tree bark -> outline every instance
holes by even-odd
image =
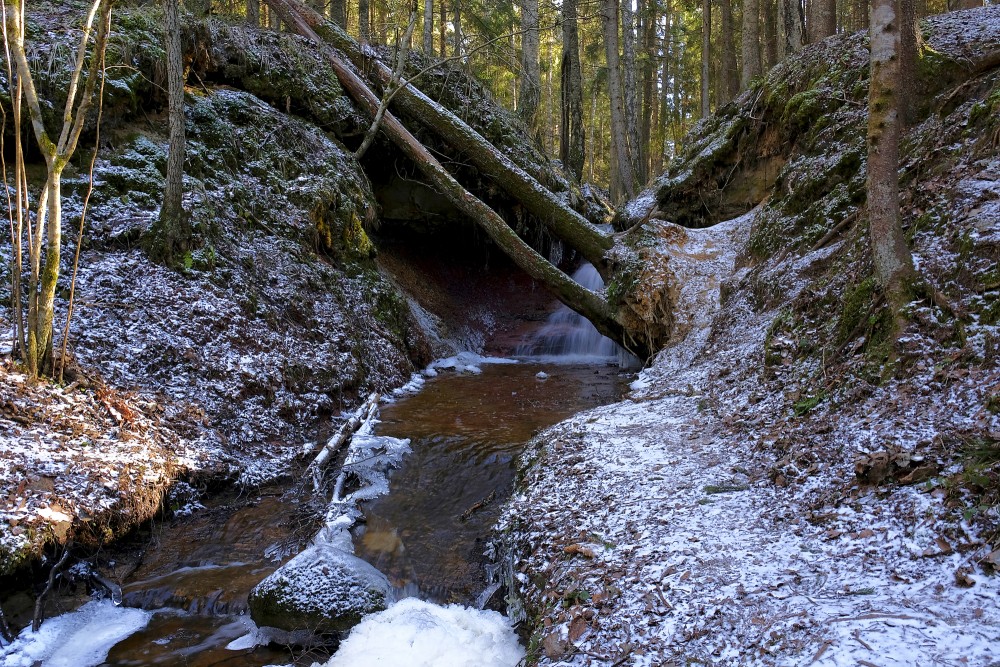
[[[151,259],[170,265],[174,264],[180,253],[187,249],[191,233],[182,205],[184,164],[186,146],[184,108],[184,80],[178,0],[163,0],[165,22],[164,29],[168,90],[168,124],[169,138],[168,155],[163,200],[157,221],[150,230],[149,237],[144,244]]]
[[[433,10],[433,0],[424,0],[423,24],[422,29],[422,48],[425,56],[429,58],[434,58],[433,37],[434,11]]]
[[[760,5],[759,0],[744,0],[742,22],[742,59],[743,67],[741,79],[742,90],[748,88],[751,82],[761,75],[760,19]]]
[[[521,12],[521,83],[517,103],[517,113],[534,134],[538,126],[537,117],[541,95],[541,79],[539,61],[539,11],[538,0],[519,0]]]
[[[778,25],[778,14],[777,3],[782,0],[761,0],[761,11],[763,19],[764,37],[763,72],[767,72],[779,62],[779,47],[780,33]]]
[[[583,114],[583,93],[578,32],[577,0],[563,0],[562,11],[562,37],[561,82],[562,109],[560,129],[560,158],[566,169],[578,179],[582,180],[585,157]]]
[[[429,151],[409,133],[391,113],[386,113],[381,128],[399,149],[411,159],[433,186],[464,214],[477,223],[503,251],[524,271],[545,285],[562,302],[592,322],[601,333],[619,342],[639,356],[644,357],[650,352],[642,340],[635,340],[602,297],[581,286],[546,260],[527,244],[489,207],[463,188]],[[320,17],[294,0],[265,0],[280,13],[284,21],[298,33],[322,46],[324,42],[317,33],[317,29],[342,40],[343,34],[328,29]],[[330,48],[324,48],[325,55],[346,92],[373,116],[377,112],[379,100],[360,78]]]
[[[618,0],[602,0],[602,20],[605,43],[606,60],[608,71],[608,90],[610,105],[611,151],[612,155],[611,192],[613,200],[631,199],[635,196],[637,189],[637,179],[632,167],[625,116],[625,102],[622,87],[619,46]]]
[[[837,23],[836,0],[811,0],[809,7],[809,43],[815,43],[835,34]]]
[[[734,26],[732,10],[732,0],[720,0],[721,24],[721,33],[720,38],[722,42],[721,63],[721,89],[723,94],[716,104],[720,106],[729,102],[738,95],[740,88],[740,77],[737,62],[734,43]]]
[[[624,118],[628,143],[627,153],[637,190],[647,180],[641,157],[642,151],[638,127],[639,113],[637,75],[637,62],[635,44],[635,16],[631,6],[632,0],[620,4],[622,25],[622,36],[624,112]]]
[[[447,15],[447,10],[445,0],[438,0],[439,6],[439,26],[440,58],[447,58],[447,41],[446,37]]]
[[[346,0],[330,0],[330,18],[334,23],[344,29],[346,29]],[[324,0],[318,0],[321,2]]]
[[[782,50],[779,57],[784,58],[801,50],[802,44],[802,23],[801,6],[799,0],[778,0],[782,28],[784,38],[781,42]]]
[[[260,0],[247,0],[246,5],[246,10],[247,22],[254,27],[260,27]]]
[[[649,0],[641,5],[643,17],[643,43],[641,49],[645,55],[642,66],[643,78],[643,109],[640,126],[640,160],[645,176],[643,180],[647,180],[652,166],[652,157],[653,135],[657,128],[659,110],[658,106],[659,98],[655,84],[658,63],[656,42],[657,12],[657,0]]]
[[[363,44],[369,43],[371,40],[370,17],[371,11],[370,0],[358,0],[358,7],[359,40]],[[433,52],[427,55],[433,56]]]
[[[871,70],[869,97],[869,116],[867,136],[868,152],[867,181],[870,247],[876,277],[895,315],[907,301],[908,285],[915,273],[911,256],[902,232],[899,204],[898,173],[900,126],[899,102],[897,94],[901,84],[899,59],[900,39],[898,15],[894,0],[875,0],[872,4],[870,27]]]
[[[922,41],[916,18],[916,5],[915,0],[897,0],[897,8],[899,15],[900,48],[899,63],[900,70],[899,105],[901,121],[905,127],[911,125],[916,121],[917,101],[915,94],[917,60]]]
[[[463,54],[463,38],[461,18],[462,14],[461,0],[452,0],[452,7],[454,38],[454,44],[453,55],[460,58]]]
[[[701,118],[706,118],[711,114],[710,103],[710,80],[709,76],[710,70],[711,42],[711,0],[703,0],[702,5],[702,40],[701,63]]]

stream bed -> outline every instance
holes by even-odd
[[[411,439],[412,451],[391,477],[389,494],[364,504],[365,519],[353,531],[356,553],[386,573],[399,597],[413,596],[433,602],[472,605],[486,586],[483,551],[492,525],[513,489],[517,454],[538,430],[583,410],[618,399],[626,383],[618,368],[604,364],[543,364],[526,362],[479,365],[479,373],[444,371],[426,381],[421,389],[382,405],[377,434]],[[248,591],[309,539],[317,500],[288,489],[271,489],[248,503],[246,499],[196,512],[191,517],[155,528],[142,549],[142,557],[125,579],[123,605],[146,611],[118,609],[109,602],[90,603],[79,612],[54,619],[50,627],[60,635],[47,640],[62,657],[58,661],[40,645],[0,658],[0,665],[63,664],[78,666],[185,665],[196,667],[227,665],[312,664],[329,656],[322,650],[297,650],[291,647],[242,645],[240,639],[255,629],[245,613]],[[107,635],[103,663],[90,645],[98,628]],[[72,644],[86,644],[91,655],[73,655]],[[113,633],[117,617],[121,616],[122,637]]]

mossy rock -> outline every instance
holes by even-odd
[[[321,634],[346,632],[359,623],[365,615],[384,610],[389,602],[391,587],[385,576],[370,564],[332,545],[321,544],[311,546],[266,578],[251,591],[249,602],[251,617],[257,625],[277,628],[288,631],[307,630]]]

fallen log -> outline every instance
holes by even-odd
[[[430,184],[460,211],[480,226],[501,250],[529,275],[543,284],[563,303],[590,321],[604,335],[618,342],[640,358],[646,358],[650,351],[632,337],[603,297],[580,285],[548,261],[517,235],[495,211],[464,188],[430,152],[402,124],[393,114],[385,112],[381,128],[390,140],[418,167]],[[379,99],[337,53],[317,35],[312,25],[326,25],[322,17],[296,0],[264,0],[291,30],[312,41],[321,49],[348,95],[374,118],[379,108]]]
[[[471,127],[452,113],[426,96],[412,84],[406,83],[393,96],[394,103],[453,148],[459,151],[483,173],[491,177],[498,185],[530,211],[552,233],[577,251],[607,278],[608,264],[603,255],[613,246],[613,239],[592,225],[581,215],[561,201],[533,175],[518,166]],[[299,24],[293,29],[304,36],[302,28],[308,28],[316,42],[324,42],[342,52],[358,70],[375,76],[381,86],[393,88],[393,71],[379,60],[370,48],[364,49],[341,28],[296,0],[277,0],[275,8],[279,13],[278,5],[285,6],[284,12],[295,12]]]
[[[318,492],[320,488],[324,469],[330,460],[359,429],[376,417],[380,398],[379,393],[372,393],[366,400],[348,419],[328,441],[307,468],[307,474],[312,474],[314,491]]]

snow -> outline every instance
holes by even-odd
[[[425,374],[431,372],[430,378],[439,370],[453,370],[459,373],[481,374],[480,366],[486,364],[510,364],[519,363],[514,359],[479,355],[473,352],[464,351],[454,356],[434,361],[426,369]]]
[[[153,614],[142,610],[118,607],[108,600],[100,600],[87,603],[74,612],[46,620],[36,634],[29,627],[24,629],[12,644],[0,649],[0,667],[93,667],[104,662],[111,648],[120,641],[144,628]]]
[[[524,658],[524,652],[507,618],[494,611],[482,611],[458,605],[440,606],[408,597],[384,611],[367,617],[355,627],[326,667],[514,667]]]

